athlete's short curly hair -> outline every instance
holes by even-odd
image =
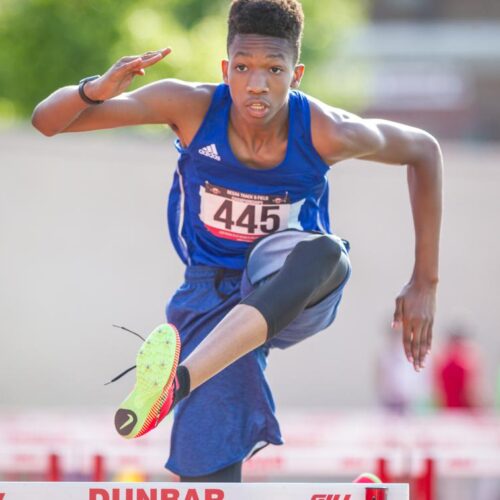
[[[301,42],[304,20],[302,6],[298,0],[233,0],[229,12],[227,46],[228,50],[236,34],[255,34],[287,39],[294,51],[294,62],[297,62],[300,56]]]

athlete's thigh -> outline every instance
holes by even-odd
[[[283,266],[286,259],[298,243],[326,236],[336,242],[348,260],[349,243],[335,235],[327,235],[315,232],[307,232],[295,230],[286,230],[266,237],[258,241],[248,254],[246,268],[242,278],[242,296],[244,297],[253,291],[256,287],[261,286],[273,280],[275,275]],[[340,285],[313,306],[307,308],[266,343],[270,347],[287,348],[327,328],[335,319],[344,288],[350,276],[351,271],[350,264],[347,273]]]

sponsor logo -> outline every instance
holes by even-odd
[[[221,161],[221,157],[219,155],[215,144],[213,144],[203,147],[198,150],[199,154],[206,156],[217,161]]]
[[[152,488],[148,489],[140,488],[114,488],[110,489],[94,488],[89,488],[89,500],[224,500],[224,490],[211,488],[201,489],[190,488],[185,491],[172,488]]]
[[[348,494],[342,495],[340,494],[316,494],[311,497],[311,500],[350,500],[352,495]]]
[[[130,414],[129,414],[126,422],[120,426],[120,430],[122,430],[126,427],[131,423],[132,423],[134,419],[134,415]]]
[[[123,409],[119,409],[115,415],[115,426],[117,430],[122,436],[126,436],[130,434],[135,426],[137,422],[137,417],[135,413],[129,410]]]

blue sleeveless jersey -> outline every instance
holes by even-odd
[[[216,88],[209,109],[199,130],[189,146],[184,149],[177,139],[176,147],[180,154],[168,202],[168,222],[171,239],[178,254],[186,265],[201,265],[237,269],[244,269],[246,250],[253,241],[272,232],[289,228],[330,233],[328,210],[328,183],[326,177],[329,168],[312,145],[309,102],[303,93],[293,90],[289,94],[289,124],[286,156],[282,163],[270,169],[258,169],[246,166],[236,158],[229,144],[228,133],[231,99],[229,88],[225,83]]]

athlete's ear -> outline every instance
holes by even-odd
[[[291,83],[291,87],[294,88],[298,88],[302,79],[303,75],[304,75],[305,67],[303,64],[300,64],[296,66],[294,70],[293,79]]]
[[[227,60],[222,60],[221,65],[222,72],[223,78],[224,83],[228,84],[228,75],[229,61]]]

